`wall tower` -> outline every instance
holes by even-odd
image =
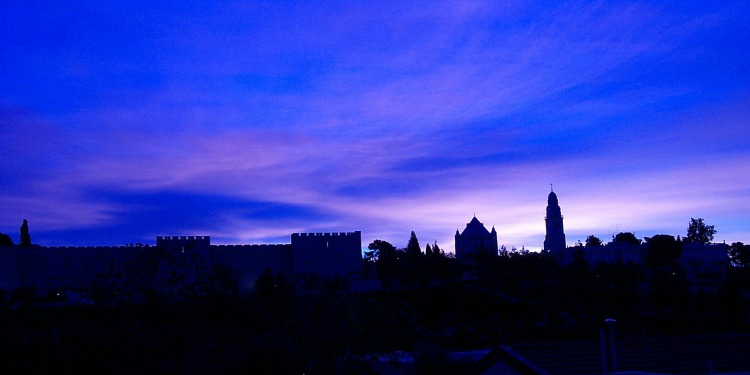
[[[548,204],[546,210],[546,215],[545,219],[546,223],[546,234],[544,242],[544,251],[557,251],[564,250],[566,247],[565,235],[563,225],[563,218],[556,194],[552,190],[548,196]]]

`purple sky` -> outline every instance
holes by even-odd
[[[33,242],[45,245],[117,245],[136,242],[153,243],[156,235],[212,235],[212,243],[284,243],[292,232],[363,231],[363,247],[376,238],[404,247],[413,229],[423,245],[435,241],[452,252],[455,229],[463,229],[474,213],[487,227],[496,226],[500,245],[541,249],[544,238],[544,216],[549,184],[553,183],[562,208],[569,245],[592,234],[607,240],[619,229],[642,237],[662,233],[684,236],[690,217],[701,217],[718,229],[716,240],[750,242],[750,5],[747,1],[601,2],[507,2],[489,1],[369,2],[208,2],[58,2],[38,6],[14,0],[3,3],[0,18],[0,230],[17,240],[21,220],[28,218]]]

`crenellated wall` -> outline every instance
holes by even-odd
[[[41,290],[57,288],[74,289],[86,289],[98,275],[105,272],[122,272],[136,263],[136,257],[144,255],[138,251],[167,251],[160,256],[172,257],[191,270],[208,270],[220,266],[232,269],[238,277],[241,291],[253,290],[255,281],[268,267],[274,272],[281,272],[290,277],[296,273],[317,273],[321,275],[344,274],[361,270],[361,231],[342,233],[295,233],[291,235],[291,244],[227,245],[211,245],[209,236],[156,236],[156,247],[107,246],[87,247],[41,247],[21,248],[17,246],[0,247],[0,288],[9,291],[24,286],[34,286]]]
[[[210,236],[156,236],[156,246],[166,246],[174,248],[176,247],[195,246],[203,246],[207,247],[210,246]]]
[[[119,269],[134,256],[132,247],[117,246],[111,247],[100,246],[96,247],[43,247],[21,248],[17,246],[9,247],[0,247],[0,289],[11,290],[23,286],[34,286],[43,290],[55,288],[78,289],[85,288],[91,285],[91,281],[99,274],[114,269]]]
[[[362,264],[361,253],[361,231],[341,233],[293,233],[291,237],[293,252],[293,269],[299,273],[315,273],[325,275],[343,274],[361,271]]]
[[[274,272],[281,272],[286,275],[291,275],[293,271],[292,266],[292,245],[288,244],[263,244],[261,245],[211,245],[210,255],[212,264],[230,268],[236,272],[239,279],[239,287],[241,291],[251,291],[254,287],[254,283],[267,267]]]

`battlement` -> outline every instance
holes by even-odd
[[[211,245],[209,236],[156,236],[156,245],[84,246],[34,246],[24,249],[17,245],[0,247],[0,289],[10,290],[22,286],[34,286],[40,288],[73,288],[86,289],[103,272],[125,272],[131,265],[141,261],[141,257],[157,253],[160,270],[165,270],[167,266],[180,265],[190,277],[196,277],[215,266],[225,266],[236,270],[241,289],[247,291],[254,289],[256,279],[268,269],[286,275],[312,273],[323,275],[341,275],[359,271],[361,267],[361,231],[348,232],[316,233],[292,233],[290,243],[265,244]],[[174,258],[162,259],[163,254]]]
[[[338,274],[352,272],[356,272],[361,266],[361,231],[352,232],[318,233],[292,233],[291,238],[293,251],[292,268],[299,273],[314,272],[320,274]]]
[[[79,250],[100,251],[118,251],[125,250],[134,249],[134,247],[124,246],[43,246],[31,251],[55,251],[62,250],[60,251],[69,250],[75,251]]]
[[[298,237],[324,237],[322,238],[331,237],[348,237],[361,236],[361,231],[356,231],[354,232],[343,232],[321,233],[293,233],[292,236],[293,238]]]
[[[209,241],[210,243],[210,236],[157,236],[156,238],[157,244],[162,241]]]
[[[245,250],[249,251],[258,250],[266,250],[283,248],[285,249],[291,246],[290,244],[252,244],[248,245],[211,245],[211,249],[224,250]]]

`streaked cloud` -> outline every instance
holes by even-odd
[[[365,243],[379,237],[404,246],[412,229],[424,244],[435,241],[452,250],[454,230],[463,228],[474,213],[488,226],[496,225],[502,245],[540,249],[544,235],[544,208],[550,182],[559,193],[570,245],[590,233],[606,238],[619,228],[642,236],[665,232],[682,235],[690,217],[703,217],[718,228],[720,239],[749,241],[747,144],[750,72],[748,42],[747,4],[738,1],[715,4],[672,2],[564,2],[552,4],[463,1],[422,4],[341,2],[327,4],[222,2],[209,4],[93,6],[42,11],[19,5],[10,6],[0,26],[0,37],[8,43],[0,64],[11,78],[0,83],[0,140],[3,144],[0,197],[0,231],[13,232],[23,218],[29,218],[37,241],[105,244],[109,241],[138,242],[159,234],[210,234],[220,243],[281,242],[292,232],[362,230]]]

